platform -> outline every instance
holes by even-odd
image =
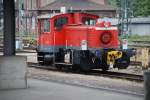
[[[0,56],[0,90],[3,89],[19,89],[26,88],[27,86],[27,58],[24,56]]]
[[[1,90],[0,93],[0,100],[143,100],[143,97],[137,96],[136,95],[124,94],[114,92],[110,92],[106,90],[101,90],[89,88],[75,86],[64,84],[57,83],[49,81],[45,81],[33,79],[28,79],[28,89],[24,89],[10,90]]]

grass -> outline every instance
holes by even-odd
[[[138,36],[140,35],[132,35],[128,37],[129,42],[132,41],[150,41],[150,35]]]

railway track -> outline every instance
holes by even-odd
[[[97,72],[97,70],[92,70],[93,74],[92,72],[93,76],[95,72],[96,74],[99,73],[100,75],[98,76],[101,76],[113,78],[124,79],[132,81],[141,82],[145,81],[144,80],[142,75],[138,75],[125,73],[117,72],[110,71],[106,72],[100,71]]]
[[[126,73],[116,72],[110,71],[104,72],[100,70],[92,70],[89,72],[80,72],[82,71],[78,72],[73,72],[72,70],[66,69],[65,68],[62,70],[58,70],[57,68],[48,66],[43,66],[39,65],[36,63],[28,63],[28,66],[31,67],[42,69],[47,70],[55,71],[59,72],[57,71],[62,72],[69,73],[78,74],[87,75],[98,76],[112,78],[122,79],[132,81],[139,82],[143,82],[144,80],[143,76],[141,75],[130,74]]]
[[[129,47],[134,48],[144,48],[142,47],[146,48],[149,48],[150,50],[150,41],[144,41],[140,40],[142,41],[133,41],[128,44]]]

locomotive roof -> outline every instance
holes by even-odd
[[[52,14],[44,14],[37,17],[39,19],[51,18],[58,15],[62,15],[62,13],[58,13],[60,14],[56,13],[58,14],[54,13]]]
[[[72,14],[70,13],[55,13],[51,14],[44,14],[37,17],[39,19],[47,19],[51,18],[55,16],[63,15]],[[99,18],[99,16],[93,14],[83,13],[79,13],[82,14],[91,15],[97,17],[95,18]]]
[[[71,9],[72,7],[72,10],[95,10],[110,11],[116,11],[116,8],[111,6],[107,4],[104,5],[104,4],[97,3],[92,1],[93,0],[53,0],[55,1],[45,6],[40,8],[40,10],[60,10],[60,7],[64,6],[68,9]]]

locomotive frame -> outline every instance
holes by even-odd
[[[129,55],[129,51],[127,50],[122,50],[118,48],[119,44],[118,35],[118,31],[117,27],[113,27],[110,22],[104,22],[98,23],[98,16],[92,14],[82,13],[67,13],[65,14],[43,15],[39,16],[38,19],[38,27],[39,35],[37,47],[37,57],[39,64],[52,64],[57,66],[58,65],[63,65],[71,67],[74,69],[80,69],[86,71],[88,71],[92,69],[101,69],[105,71],[109,69],[109,68],[113,68],[115,67],[120,69],[124,69],[127,68],[130,63],[130,59],[131,55]]]

